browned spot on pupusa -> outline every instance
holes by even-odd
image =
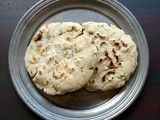
[[[107,73],[108,75],[115,74],[115,71],[108,71]]]
[[[49,57],[48,61],[51,61],[52,59],[52,57]]]
[[[113,46],[118,50],[120,50],[121,46],[119,42],[117,42],[113,41]]]
[[[52,56],[49,56],[46,62],[48,64],[52,62],[53,58]]]
[[[97,74],[99,69],[98,69],[97,65],[94,70],[94,73]]]
[[[102,57],[99,61],[99,63],[103,62],[103,61]]]
[[[75,26],[72,26],[70,30],[67,31],[70,32],[76,31],[74,32],[78,31],[77,30]]]
[[[108,59],[110,61],[113,59],[109,56],[107,51],[105,51],[105,55]]]
[[[110,69],[115,68],[116,68],[116,67],[112,61],[111,60],[108,66]]]
[[[116,54],[115,57],[117,61],[118,62],[119,62],[119,58]]]
[[[41,40],[42,38],[42,32],[40,30],[37,35],[34,37],[34,41],[36,42]]]
[[[70,41],[71,39],[70,35],[69,37],[68,35],[66,38],[67,41]]]
[[[102,82],[105,82],[106,78],[106,76],[105,74],[102,78]]]
[[[34,54],[30,60],[30,63],[33,64],[37,63],[37,59],[35,55]]]
[[[122,65],[121,61],[120,63],[119,61],[118,65]]]
[[[63,71],[60,75],[60,77],[63,77],[65,74]]]
[[[117,63],[119,62],[119,58],[116,54],[116,50],[115,52],[114,47],[112,50],[113,54],[116,59]]]
[[[115,56],[116,52],[114,48],[113,47],[112,51]]]
[[[49,83],[49,81],[46,81],[47,86]]]
[[[39,71],[39,75],[42,75],[42,71],[40,69]]]
[[[94,33],[90,31],[89,32],[88,31],[89,35],[94,35]]]
[[[53,78],[58,79],[61,77],[59,76],[58,76],[53,70]]]
[[[98,32],[96,35],[96,38],[98,38],[102,40],[105,40],[106,38],[107,37],[100,35]]]
[[[121,42],[123,47],[128,47],[128,45],[122,41]]]
[[[119,46],[119,43],[117,42],[113,45],[118,46]]]
[[[99,63],[101,63],[109,59],[106,57],[99,59]]]
[[[108,43],[104,42],[101,42],[100,45],[101,47],[106,45]]]

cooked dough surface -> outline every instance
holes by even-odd
[[[85,30],[84,35],[88,36],[92,38],[93,38],[94,43],[98,50],[98,62],[95,67],[94,74],[93,74],[91,79],[89,80],[85,86],[86,89],[90,91],[95,91],[97,90],[106,91],[122,87],[125,83],[125,82],[129,80],[130,77],[134,71],[137,65],[137,49],[135,44],[132,40],[130,36],[125,34],[124,31],[112,25],[110,26],[104,23],[87,22],[82,24]]]
[[[67,92],[71,92],[79,89],[83,87],[87,90],[91,91],[95,91],[99,90],[102,91],[106,91],[122,87],[129,79],[132,74],[136,68],[137,64],[137,55],[138,55],[136,46],[132,39],[129,35],[126,35],[124,31],[112,25],[110,27],[107,23],[87,22],[81,24],[70,22],[64,22],[62,23],[51,23],[47,25],[43,25],[37,32],[31,40],[26,52],[25,57],[25,65],[27,70],[35,85],[46,93],[51,95],[62,94]]]
[[[83,35],[82,34],[83,27],[77,23],[67,22],[68,23],[63,22],[65,23],[52,23],[48,25],[43,25],[38,31],[31,41],[30,45],[27,49],[25,58],[25,62],[27,70],[33,81],[38,88],[41,89],[48,94],[52,95],[59,94],[65,94],[63,93],[74,91],[83,87],[93,74],[93,67],[96,63],[96,57],[95,55],[97,50],[95,46],[92,44],[92,40],[90,37]]]

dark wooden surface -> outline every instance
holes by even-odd
[[[134,14],[140,23],[146,35],[149,47],[150,53],[150,66],[148,76],[144,87],[141,93],[134,103],[129,107],[126,111],[116,118],[118,120],[160,120],[160,0],[118,0],[123,4]],[[30,110],[22,101],[16,92],[12,84],[8,68],[8,49],[12,34],[18,22],[25,12],[34,4],[40,0],[0,0],[0,120],[38,120],[42,119]]]

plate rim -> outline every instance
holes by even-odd
[[[17,25],[12,36],[9,48],[9,56],[8,54],[9,60],[8,59],[9,64],[9,68],[12,81],[13,85],[17,92],[20,97],[29,108],[34,112],[43,118],[51,119],[51,118],[44,116],[41,111],[37,111],[37,110],[30,102],[34,103],[33,102],[32,97],[29,95],[27,96],[31,97],[28,99],[23,96],[22,92],[26,92],[25,89],[20,89],[21,86],[18,86],[18,84],[16,84],[16,80],[15,76],[10,72],[13,71],[15,69],[19,69],[17,68],[13,68],[12,63],[14,53],[13,50],[13,46],[15,39],[16,32],[24,21],[27,19],[29,19],[28,17],[33,15],[32,11],[36,11],[37,8],[38,10],[38,6],[42,6],[40,5],[44,3],[48,4],[46,3],[54,0],[42,0],[38,2],[25,13]],[[120,6],[117,8],[121,9],[121,12],[125,12],[126,15],[126,13],[131,17],[130,19],[134,20],[130,23],[134,22],[135,24],[133,25],[137,25],[137,30],[140,31],[142,37],[143,37],[142,39],[145,45],[145,53],[147,53],[146,58],[147,59],[145,64],[147,65],[145,67],[146,69],[143,74],[144,74],[143,79],[140,86],[137,85],[138,88],[136,88],[137,90],[134,95],[132,94],[131,93],[132,97],[130,97],[130,100],[125,107],[124,107],[122,103],[121,107],[123,107],[123,108],[114,115],[110,116],[111,117],[106,119],[114,118],[119,115],[119,114],[123,112],[133,103],[140,93],[145,83],[149,67],[149,51],[147,41],[144,33],[139,23],[132,13],[123,5],[119,2],[116,0],[109,1],[105,0],[98,0],[96,1],[104,2],[108,2],[112,3],[112,5],[116,6]],[[58,0],[53,1],[56,2],[60,0]],[[23,86],[22,86],[22,87],[26,88]],[[17,74],[16,72],[15,74]],[[59,115],[58,117],[60,117]]]

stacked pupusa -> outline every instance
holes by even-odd
[[[71,92],[79,89],[83,87],[90,91],[95,91],[99,90],[102,91],[106,91],[117,88],[122,87],[132,74],[136,68],[137,62],[137,49],[135,44],[132,40],[130,36],[125,34],[122,30],[112,25],[110,26],[105,23],[88,22],[80,24],[71,22],[65,22],[61,23],[51,23],[47,25],[43,25],[38,31],[32,39],[27,49],[25,57],[25,64],[28,72],[33,81],[38,88],[43,90],[46,93],[51,95],[62,94],[67,92]]]

